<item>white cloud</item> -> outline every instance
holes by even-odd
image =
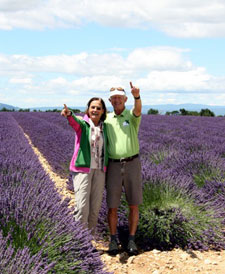
[[[225,37],[225,4],[224,0],[181,0],[162,0],[158,1],[134,0],[116,0],[112,1],[104,0],[21,0],[2,0],[0,3],[0,28],[4,29],[23,28],[27,29],[64,28],[75,28],[87,23],[96,22],[104,26],[135,28],[146,28],[153,27],[166,33],[169,35],[179,37]]]
[[[143,79],[139,79],[140,86],[142,86],[146,89],[153,91],[164,90],[165,92],[172,91],[178,93],[182,91],[195,92],[199,92],[212,90],[213,83],[212,76],[207,74],[204,68],[193,68],[188,71],[156,71],[150,72],[148,76]]]
[[[76,76],[88,76],[105,75],[129,76],[134,74],[134,72],[142,71],[161,70],[190,70],[192,66],[191,60],[185,60],[184,53],[188,51],[187,49],[181,49],[169,47],[152,47],[148,48],[139,48],[129,53],[127,57],[124,57],[118,53],[98,54],[89,54],[84,52],[76,55],[62,55],[38,57],[33,57],[26,55],[14,55],[8,56],[4,55],[0,55],[0,73],[7,71],[12,74],[17,73],[21,73],[24,71],[31,73],[42,72],[70,74]]]
[[[31,84],[32,83],[32,79],[28,78],[11,78],[9,81],[10,83],[15,84]]]
[[[192,65],[190,61],[185,61],[183,56],[182,55],[183,52],[188,52],[189,50],[175,48],[165,47],[152,47],[150,48],[144,48],[136,49],[132,52],[129,55],[127,59],[128,61],[128,66],[134,68],[132,69],[136,69],[140,68],[142,69],[157,70],[189,70]]]
[[[66,79],[65,79],[61,77],[57,77],[59,78],[49,80],[48,85],[50,86],[48,87],[54,88],[58,86],[62,87],[66,85],[67,85],[67,83]]]
[[[12,12],[25,10],[29,10],[37,7],[41,5],[45,1],[35,0],[1,0],[0,3],[0,11]]]
[[[9,98],[8,104],[13,101],[22,107],[26,104],[33,102],[33,106],[48,105],[56,103],[59,105],[63,104],[62,99],[63,98],[70,102],[70,98],[75,98],[80,105],[85,105],[87,100],[93,96],[100,96],[107,100],[109,88],[113,86],[123,86],[129,92],[129,82],[132,81],[134,85],[139,86],[141,90],[142,97],[145,104],[154,99],[155,102],[163,101],[166,97],[168,102],[181,101],[185,98],[191,98],[192,101],[204,95],[205,103],[220,104],[225,92],[225,75],[222,77],[217,77],[209,74],[204,67],[199,67],[193,64],[186,55],[190,50],[168,47],[152,47],[148,48],[140,48],[128,53],[126,58],[118,53],[98,54],[89,54],[84,52],[76,55],[72,55],[46,56],[38,57],[23,55],[0,55],[0,83],[1,98]],[[132,99],[130,95],[128,102],[132,103]],[[32,107],[28,105],[25,107]]]

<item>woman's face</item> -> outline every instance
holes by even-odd
[[[101,117],[104,112],[104,110],[102,104],[100,100],[96,100],[92,101],[88,109],[88,115],[95,125],[98,125],[99,122]]]

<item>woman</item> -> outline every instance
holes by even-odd
[[[89,100],[85,114],[82,120],[75,116],[73,112],[64,105],[64,108],[61,113],[62,116],[67,117],[69,123],[76,132],[74,153],[70,165],[70,169],[73,173],[72,177],[73,181],[75,196],[75,219],[80,221],[91,230],[94,235],[97,224],[98,216],[101,205],[105,182],[105,176],[106,168],[108,161],[106,130],[104,125],[104,121],[106,117],[106,107],[104,101],[100,98],[94,97]]]

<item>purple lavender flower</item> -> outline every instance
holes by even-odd
[[[22,131],[13,117],[11,113],[0,113],[0,138],[1,142],[0,153],[0,174],[1,178],[0,191],[0,241],[2,244],[4,252],[2,251],[0,255],[0,268],[2,273],[47,273],[50,271],[54,273],[107,273],[103,269],[103,264],[100,259],[99,254],[92,252],[94,248],[91,243],[92,237],[87,229],[83,228],[82,224],[74,220],[72,212],[68,207],[68,200],[62,200],[53,183],[43,169]]]

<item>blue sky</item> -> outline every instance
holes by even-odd
[[[224,105],[225,99],[225,0],[163,0],[159,1],[135,0],[94,0],[0,0],[0,102],[24,108],[30,107],[61,106],[65,103],[70,106],[84,106],[90,97],[100,96],[108,103],[108,90],[113,86],[122,86],[128,91],[128,103],[132,104],[133,100],[129,90],[129,80],[141,89],[141,95],[144,104],[172,104],[190,103],[214,105]]]

